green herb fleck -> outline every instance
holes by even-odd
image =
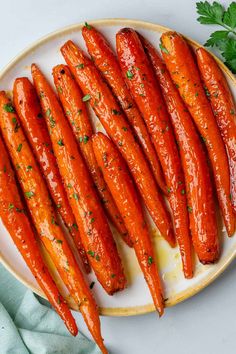
[[[193,210],[191,206],[187,206],[188,212],[191,213],[192,213]]]
[[[27,191],[29,192],[25,192],[25,197],[26,195],[27,199],[29,199],[35,195],[35,193],[31,191]]]
[[[89,101],[91,99],[91,95],[90,94],[86,94],[82,99],[83,102]]]
[[[14,208],[14,204],[10,203],[8,207],[9,211],[10,210]]]
[[[116,109],[112,109],[112,114],[117,115],[122,115],[120,114],[122,113],[117,110]]]
[[[64,146],[64,143],[62,139],[61,138],[58,142],[59,147],[60,146]]]
[[[153,259],[150,255],[148,258],[148,265],[151,265],[153,263]]]
[[[134,75],[129,69],[126,73],[126,77],[129,79],[132,79]]]
[[[17,148],[17,152],[20,152],[22,148],[22,144],[23,143],[19,144]]]
[[[75,200],[79,200],[78,194],[77,193],[73,193],[73,197]]]
[[[5,103],[3,107],[6,112],[13,113],[15,112],[14,108],[11,103],[7,103],[6,105]]]
[[[82,69],[84,68],[84,64],[82,63],[75,66],[77,67],[75,68]]]
[[[31,170],[32,170],[32,166],[30,165],[28,165],[26,169],[27,172]]]
[[[169,54],[168,50],[161,44],[163,43],[160,43],[159,46],[162,52],[167,53],[165,54]]]
[[[95,256],[95,252],[91,250],[90,249],[87,253],[92,257],[94,258]]]

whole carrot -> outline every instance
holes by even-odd
[[[159,191],[153,175],[142,151],[140,146],[135,139],[130,126],[122,112],[110,90],[104,81],[93,63],[72,41],[68,41],[62,46],[61,51],[70,69],[74,75],[76,80],[81,88],[84,95],[83,100],[89,102],[109,135],[115,143],[122,154],[128,165],[138,188],[151,215],[160,232],[173,247],[175,242],[169,213],[167,211]]]
[[[56,215],[52,205],[46,185],[26,138],[19,124],[19,119],[16,114],[11,102],[7,97],[5,91],[0,91],[0,124],[2,133],[11,157],[14,166],[17,172],[18,179],[24,194],[27,205],[40,238],[51,257],[61,277],[68,289],[71,295],[78,306],[91,333],[103,352],[107,354],[100,331],[100,324],[97,306],[78,266],[72,252],[62,231],[57,222]]]
[[[231,194],[234,211],[236,212],[236,106],[231,92],[225,77],[213,57],[204,48],[200,48],[196,51],[197,57],[198,65],[204,81],[204,83],[208,91],[211,105],[216,118],[216,120],[220,129],[221,135],[224,141],[228,155],[231,183]]]
[[[112,294],[117,291],[121,290],[125,287],[126,283],[120,258],[101,204],[94,188],[93,183],[83,159],[79,152],[77,144],[72,131],[67,121],[57,98],[53,90],[42,73],[36,65],[32,63],[32,74],[35,86],[38,94],[41,98],[41,104],[44,116],[46,120],[50,134],[54,151],[62,178],[66,187],[68,198],[76,219],[85,248],[89,257],[90,263],[98,279],[108,294]]]
[[[219,256],[219,247],[218,234],[214,203],[213,192],[210,177],[210,173],[205,154],[199,137],[190,115],[180,96],[178,91],[174,84],[164,63],[153,46],[146,40],[142,38],[142,42],[149,57],[152,63],[161,88],[174,129],[178,144],[185,178],[190,224],[190,228],[194,246],[196,252],[200,261],[205,264],[215,262]]]
[[[27,77],[15,79],[13,90],[13,96],[15,108],[28,139],[46,180],[50,193],[59,213],[70,232],[74,240],[86,272],[89,273],[90,268],[85,250],[82,244],[78,228],[64,189],[55,157],[52,150],[52,146],[47,127],[42,115],[39,101],[35,89]]]
[[[154,254],[148,229],[143,213],[141,205],[127,166],[120,153],[108,137],[101,133],[98,133],[93,136],[93,144],[96,158],[104,176],[105,180],[108,185],[120,211],[125,221],[125,224],[132,240],[138,261],[150,290],[156,308],[161,316],[164,310],[161,282],[158,273],[154,258]]]
[[[122,236],[125,242],[130,246],[132,246],[132,244],[114,200],[111,195],[100,170],[97,164],[92,145],[91,137],[93,133],[92,126],[90,122],[86,106],[82,99],[82,94],[79,88],[71,74],[68,67],[64,65],[59,65],[53,68],[53,72],[54,82],[57,89],[60,100],[75,136],[80,147],[80,150],[84,158],[100,196],[103,205],[110,219]]]
[[[161,42],[162,54],[173,81],[174,81],[199,131],[206,146],[211,162],[213,170],[218,198],[225,225],[229,236],[233,235],[235,228],[235,218],[231,202],[230,193],[230,176],[226,152],[224,144],[209,102],[205,94],[202,84],[199,72],[191,51],[187,43],[182,36],[174,32],[165,32],[161,38]]]
[[[148,133],[147,128],[135,102],[132,97],[123,77],[118,61],[109,44],[105,38],[100,32],[90,25],[86,24],[81,31],[89,53],[98,69],[100,70],[110,86],[118,100],[121,106],[136,134],[139,142],[142,147],[154,175],[159,186],[165,194],[167,190],[164,182],[164,178],[158,158],[150,137]]]
[[[6,150],[1,137],[0,138],[0,216],[14,243],[43,291],[51,304],[55,309],[65,323],[72,335],[76,336],[78,332],[77,326],[66,303],[60,294],[42,258],[32,229],[21,199],[16,183],[15,177],[10,162],[9,156]]]
[[[189,224],[185,186],[185,182],[180,159],[172,127],[167,110],[156,79],[137,33],[133,30],[128,28],[124,28],[117,33],[116,38],[118,57],[123,73],[126,73],[127,81],[133,96],[143,116],[160,160],[168,188],[168,197],[174,218],[175,229],[183,264],[183,270],[186,278],[191,278],[193,274],[193,269],[189,228]]]

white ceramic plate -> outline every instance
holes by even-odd
[[[196,266],[194,278],[190,280],[185,280],[181,268],[181,259],[177,248],[171,249],[158,233],[158,231],[150,221],[150,227],[156,252],[157,260],[164,284],[165,291],[166,305],[171,306],[197,293],[211,282],[229,265],[236,253],[236,236],[230,239],[226,236],[225,229],[219,215],[219,231],[221,236],[222,252],[219,262],[215,265],[203,266],[196,259]],[[154,311],[152,300],[133,252],[115,235],[118,247],[123,260],[129,285],[127,289],[112,296],[108,296],[96,280],[93,273],[88,278],[88,282],[95,281],[95,285],[92,290],[99,306],[101,314],[122,316],[139,314]],[[81,33],[82,24],[68,27],[53,33],[38,41],[15,58],[0,74],[0,89],[11,91],[14,78],[21,76],[30,76],[30,64],[35,61],[52,82],[51,70],[54,65],[64,62],[59,49],[64,42],[71,39],[84,49],[86,49]],[[28,269],[12,241],[10,236],[2,224],[0,222],[0,258],[5,267],[15,275],[19,280],[38,294],[43,295],[38,285]],[[91,21],[95,26],[104,33],[113,46],[115,45],[115,34],[122,27],[129,26],[137,30],[157,46],[161,33],[169,29],[157,25],[139,21],[123,19]],[[224,65],[218,61],[226,75],[228,81],[235,97],[236,97],[236,81],[234,77]],[[91,116],[96,130],[102,130],[101,125],[91,111]],[[62,288],[61,282],[47,256],[48,261],[55,275],[58,286]],[[71,307],[76,309],[75,305],[72,300],[68,297]],[[193,41],[189,40],[194,47],[200,46]]]

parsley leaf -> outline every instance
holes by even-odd
[[[236,73],[236,2],[234,1],[225,9],[220,3],[215,1],[211,4],[207,1],[201,2],[196,3],[197,13],[200,15],[197,20],[202,24],[210,24],[219,25],[225,29],[216,31],[211,34],[209,39],[206,41],[205,46],[210,47],[215,47],[218,49],[225,60],[225,63],[233,73]]]

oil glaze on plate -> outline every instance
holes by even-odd
[[[235,256],[236,252],[236,234],[231,239],[227,237],[220,215],[218,213],[218,222],[222,248],[221,258],[217,264],[204,266],[196,260],[194,279],[186,280],[183,275],[181,261],[178,248],[171,249],[165,240],[160,236],[158,231],[150,220],[150,231],[155,248],[157,261],[164,284],[166,302],[166,306],[172,306],[194,295],[213,281],[228,266]],[[128,281],[128,288],[121,292],[112,296],[108,296],[95,278],[93,273],[88,276],[88,282],[96,281],[92,290],[100,308],[100,313],[105,315],[116,316],[136,315],[154,311],[152,300],[133,251],[129,249],[114,232],[115,237],[123,262]],[[30,76],[30,66],[32,62],[37,63],[52,83],[51,69],[54,65],[64,62],[59,49],[64,42],[71,39],[84,49],[86,49],[81,33],[82,24],[71,26],[53,33],[38,41],[15,58],[0,74],[0,89],[11,91],[14,79],[19,76]],[[36,293],[44,296],[13,243],[9,234],[0,221],[0,259],[6,268],[18,279]],[[158,46],[160,34],[168,29],[158,25],[139,21],[123,19],[110,19],[106,20],[90,21],[101,31],[115,47],[115,34],[122,27],[132,27],[145,36],[156,46]],[[225,74],[235,97],[236,97],[236,80],[227,68],[218,60],[218,62]],[[48,264],[56,279],[58,285],[64,294],[66,292],[45,250],[43,250]],[[91,113],[95,130],[103,130],[97,118]],[[71,308],[77,309],[71,298],[67,295]],[[189,40],[195,48],[201,45]]]

